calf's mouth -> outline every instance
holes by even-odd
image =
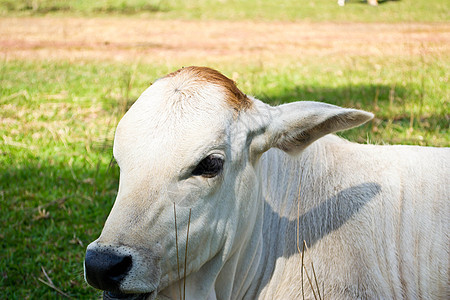
[[[118,292],[114,292],[104,291],[103,295],[103,299],[106,300],[115,300],[119,299],[134,300],[154,300],[156,297],[156,292],[137,294],[127,294]]]

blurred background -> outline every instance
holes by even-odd
[[[378,1],[378,6],[370,6],[365,1],[349,0],[342,7],[334,0],[196,0],[104,0],[100,1],[24,0],[0,0],[0,299],[98,298],[100,293],[87,286],[83,278],[83,260],[86,246],[98,237],[115,198],[118,184],[118,169],[112,158],[112,144],[115,126],[127,109],[154,80],[183,66],[198,65],[216,68],[237,82],[241,90],[271,104],[302,100],[315,100],[375,112],[376,118],[365,126],[339,134],[348,139],[362,143],[387,144],[407,144],[444,147],[450,145],[449,126],[450,2],[439,0]]]

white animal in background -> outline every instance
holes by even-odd
[[[378,0],[367,0],[367,3],[372,6],[378,6]],[[345,6],[345,4],[346,0],[338,0],[338,5],[341,6]]]
[[[292,299],[313,298],[314,286],[306,282],[306,271],[312,277],[312,262],[322,298],[330,299],[449,299],[449,205],[450,151],[446,148],[362,145],[349,142],[331,134],[365,123],[373,117],[372,113],[315,102],[296,102],[273,107],[242,93],[231,80],[214,70],[202,67],[187,67],[158,80],[144,92],[120,121],[115,135],[114,154],[120,168],[120,180],[117,198],[99,238],[88,246],[85,259],[85,276],[88,283],[103,291],[105,299],[154,299],[157,295],[177,299],[185,293],[186,299]],[[307,247],[302,257],[303,240]]]

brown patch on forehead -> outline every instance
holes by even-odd
[[[196,80],[211,83],[223,87],[226,94],[226,101],[231,107],[237,111],[240,111],[251,107],[252,103],[250,99],[241,91],[237,87],[234,81],[217,71],[207,67],[203,67],[192,66],[188,67],[185,67],[167,75],[166,77],[175,77],[181,75],[187,75]]]

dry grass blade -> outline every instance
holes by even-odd
[[[177,265],[178,277],[178,283],[180,299],[181,299],[181,287],[180,282],[181,284],[180,269],[179,259],[178,242],[177,227],[176,210],[175,203],[173,203],[174,205],[174,212],[175,226],[176,244]]]
[[[183,296],[183,300],[185,300],[186,284],[186,276],[187,260],[188,246],[189,232],[191,216],[191,208],[189,211],[189,215],[187,231],[187,237],[186,241],[185,256],[184,273],[184,279]]]
[[[34,209],[37,211],[47,208],[51,206],[56,205],[60,206],[65,203],[68,199],[76,197],[76,195],[69,195],[52,201],[42,205],[40,205],[36,208]]]
[[[318,293],[319,300],[322,300],[321,293],[320,294],[320,289],[314,267],[313,262],[311,262],[311,266],[313,273],[314,278],[317,289],[317,293]]]
[[[313,263],[311,262],[312,271],[314,276],[315,283],[317,288],[317,294],[316,294],[314,285],[307,271],[307,269],[304,263],[304,257],[305,249],[307,250],[308,246],[307,248],[306,242],[304,239],[301,253],[301,278],[302,298],[303,300],[305,299],[303,282],[304,282],[303,272],[305,273],[309,283],[315,299],[318,300],[316,299],[322,300],[322,296],[321,296],[317,278],[315,271],[315,269]]]
[[[304,254],[300,251],[299,242],[299,228],[300,210],[300,199],[301,185],[299,184],[298,194],[297,205],[297,228],[296,226],[297,247],[298,252],[303,255]]]
[[[48,275],[44,268],[41,266],[42,271],[47,281],[42,280],[44,279],[38,278],[37,278],[38,280],[49,287],[53,289],[57,292],[63,296],[67,298],[71,299],[73,298],[55,286],[53,282],[49,276]]]
[[[22,90],[22,91],[12,94],[6,97],[3,97],[2,101],[6,102],[6,101],[17,98],[22,96],[27,100],[31,99],[29,94],[26,90]]]
[[[314,299],[316,300],[318,299],[315,291],[314,286],[309,275],[305,266],[304,267],[305,273],[309,283],[311,287],[312,293],[313,291]]]
[[[323,281],[322,283],[322,291],[323,299],[325,299],[325,285]]]
[[[303,245],[301,253],[301,282],[302,294],[302,298],[303,300],[305,299],[304,290],[304,284],[303,286],[304,279],[303,275],[304,261],[304,252],[306,243],[307,242],[303,241]]]
[[[303,241],[303,244],[302,251],[300,251],[299,242],[299,236],[300,232],[299,227],[300,213],[300,202],[301,184],[299,184],[298,192],[297,207],[297,219],[296,236],[297,242],[296,240],[297,245],[297,249],[298,251],[301,255],[301,280],[302,298],[303,300],[305,299],[303,283],[303,275],[304,259],[305,241]],[[301,172],[300,178],[302,178],[302,174]]]

